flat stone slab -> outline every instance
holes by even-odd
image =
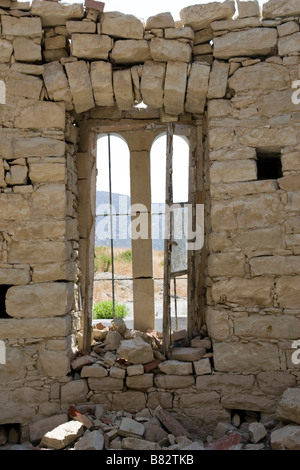
[[[168,356],[168,358],[173,360],[191,362],[200,360],[206,353],[206,349],[202,347],[200,348],[175,348]]]

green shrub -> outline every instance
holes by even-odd
[[[127,250],[119,254],[118,258],[123,261],[130,263],[132,262],[132,250],[130,249]]]
[[[102,301],[98,302],[93,305],[93,318],[96,319],[113,319],[113,304],[111,300],[107,300],[109,301]],[[116,302],[115,303],[115,317],[118,318],[123,318],[127,316],[130,312],[126,305],[120,304]]]
[[[94,267],[94,271],[97,272],[101,271],[102,272],[108,272],[110,268],[111,264],[111,257],[108,253],[108,248],[104,246],[99,246],[95,248]]]

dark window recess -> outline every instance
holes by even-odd
[[[7,290],[13,286],[8,285],[0,285],[0,318],[12,318],[7,314],[6,309],[5,301]]]
[[[281,178],[283,176],[282,172],[281,155],[280,153],[261,153],[257,152],[257,166],[258,180],[262,180],[275,179]]]

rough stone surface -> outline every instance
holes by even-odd
[[[154,359],[152,349],[150,345],[144,341],[141,337],[137,336],[137,337],[131,340],[126,340],[122,341],[120,346],[118,350],[118,353],[130,362],[134,364],[143,364],[149,362]]]
[[[288,388],[283,394],[277,406],[276,412],[278,419],[286,422],[290,422],[300,424],[300,388]]]
[[[43,437],[40,444],[40,447],[46,447],[58,450],[62,449],[71,443],[84,433],[84,427],[82,423],[75,421],[70,421],[60,425],[51,431],[47,432]]]
[[[270,54],[276,46],[277,40],[277,31],[269,28],[254,28],[247,31],[233,32],[227,34],[221,37],[214,38],[214,55],[216,59],[228,59],[232,57],[244,56],[249,57],[258,56],[265,56]]]
[[[300,450],[300,426],[294,426],[290,425],[274,431],[271,434],[271,446],[272,450]]]
[[[228,0],[222,3],[217,2],[213,2],[209,4],[189,6],[185,8],[180,11],[180,16],[182,23],[186,26],[190,26],[196,31],[203,29],[209,26],[213,21],[217,20],[230,19],[234,15],[235,11],[235,3]]]

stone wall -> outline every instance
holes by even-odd
[[[0,365],[0,423],[27,423],[34,419],[60,413],[66,390],[82,386],[84,399],[74,396],[74,401],[109,401],[111,407],[124,406],[133,392],[122,382],[122,390],[93,390],[85,380],[76,380],[70,364],[82,323],[82,300],[86,297],[84,273],[88,271],[85,245],[90,235],[84,210],[90,172],[89,159],[94,157],[95,143],[91,141],[91,129],[101,126],[133,126],[141,122],[150,125],[177,122],[196,127],[198,139],[196,151],[198,162],[198,198],[206,207],[206,234],[200,271],[204,274],[204,284],[198,291],[205,309],[197,313],[205,320],[212,343],[213,356],[211,373],[203,376],[190,375],[194,383],[180,389],[163,380],[146,394],[144,388],[134,387],[141,399],[141,406],[161,403],[167,408],[199,416],[198,423],[230,419],[230,410],[250,410],[272,413],[284,388],[299,385],[299,367],[291,362],[293,340],[300,338],[299,259],[299,170],[299,106],[292,102],[292,83],[300,79],[300,10],[298,0],[272,0],[264,5],[262,17],[257,2],[238,2],[238,17],[233,20],[235,1],[185,7],[181,13],[181,24],[175,24],[171,15],[165,13],[148,19],[146,25],[131,15],[105,12],[93,1],[93,8],[35,0],[31,4],[0,0],[0,79],[6,86],[5,104],[0,103],[0,339],[6,343],[7,365]],[[257,159],[262,156],[279,155],[283,174],[275,179],[258,179]],[[143,101],[147,109],[133,107]]]

